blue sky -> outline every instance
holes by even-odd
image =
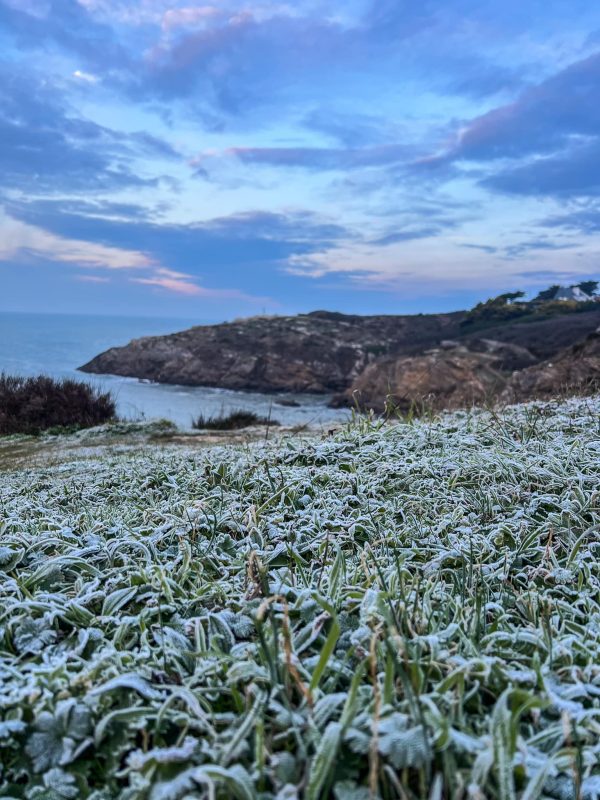
[[[260,313],[286,313],[325,308],[361,313],[457,310],[498,292],[574,282],[600,274],[600,4],[586,0],[329,0],[197,3],[185,0],[0,0],[0,309],[221,318]]]

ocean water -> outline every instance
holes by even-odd
[[[130,419],[147,419],[166,418],[187,429],[197,415],[213,416],[239,409],[249,410],[288,425],[306,424],[323,425],[348,418],[348,412],[327,408],[328,396],[301,394],[269,395],[210,388],[163,385],[115,376],[93,376],[78,372],[76,368],[110,347],[123,345],[140,336],[165,334],[202,324],[202,320],[161,319],[71,315],[0,313],[0,373],[28,376],[44,374],[59,378],[66,377],[86,381],[113,393],[116,399],[119,417]],[[298,401],[299,407],[281,406],[277,401],[286,399]]]

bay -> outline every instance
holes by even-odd
[[[23,376],[47,375],[57,378],[73,378],[86,381],[112,393],[116,400],[118,414],[121,418],[135,420],[168,419],[185,429],[190,428],[193,419],[202,413],[205,417],[218,416],[241,408],[274,419],[285,425],[322,425],[347,419],[348,411],[327,408],[329,397],[320,395],[300,394],[271,395],[211,388],[159,384],[110,375],[92,376],[78,372],[77,368],[108,348],[125,344],[134,338],[170,333],[203,323],[197,319],[191,320],[156,318],[13,313],[0,312],[0,373]],[[280,405],[281,401],[299,403],[297,407]]]

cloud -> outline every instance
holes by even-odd
[[[309,130],[315,131],[336,140],[348,149],[352,149],[379,144],[388,144],[398,138],[398,126],[392,124],[383,117],[359,113],[345,113],[337,111],[329,107],[315,109],[305,116],[301,123]]]
[[[525,90],[515,102],[497,108],[473,120],[460,132],[457,142],[448,154],[452,159],[489,160],[552,152],[569,144],[573,137],[589,136],[596,137],[600,129],[600,105],[597,101],[600,88],[600,52],[571,65],[544,81]]]
[[[132,276],[146,285],[180,290],[191,295],[197,290],[183,284],[191,283],[212,292],[211,284],[217,286],[220,292],[235,291],[234,298],[270,297],[287,286],[285,268],[294,257],[326,252],[329,248],[352,241],[356,236],[351,230],[307,211],[276,213],[256,211],[224,216],[190,224],[165,223],[142,218],[126,219],[64,212],[60,202],[46,201],[10,204],[10,213],[24,224],[35,227],[63,240],[94,243],[109,242],[124,252],[142,252],[147,268],[144,273]]]
[[[200,6],[168,9],[163,15],[161,25],[163,31],[171,31],[182,28],[188,30],[195,27],[204,25],[208,22],[222,16],[222,12],[216,6]]]
[[[139,83],[146,94],[161,98],[183,98],[193,95],[199,99],[197,111],[210,107],[228,115],[254,115],[266,105],[272,106],[284,100],[291,81],[301,75],[304,82],[314,78],[327,53],[331,57],[350,61],[346,46],[347,33],[337,24],[318,17],[295,16],[276,6],[273,13],[261,15],[255,10],[242,9],[231,13],[227,11],[204,18],[207,24],[198,27],[180,28],[177,36],[164,37],[146,50]]]
[[[570,284],[583,280],[587,277],[594,277],[594,273],[585,272],[567,271],[558,268],[554,270],[545,269],[539,270],[534,269],[527,271],[514,273],[515,277],[520,277],[525,278],[538,285],[546,285],[555,283],[566,284]]]
[[[86,283],[101,284],[105,284],[110,282],[110,278],[94,275],[76,275],[75,280]]]
[[[118,34],[111,26],[93,19],[83,4],[73,0],[49,0],[41,3],[25,2],[18,0],[8,3],[4,0],[0,0],[0,29],[11,34],[19,47],[33,47],[43,51],[48,45],[55,44],[69,53],[77,55],[91,72],[105,71],[109,64],[111,70],[133,70],[134,62],[127,47],[119,41]]]
[[[128,250],[123,248],[57,235],[37,226],[25,223],[0,214],[0,225],[2,232],[0,239],[0,261],[12,261],[38,259],[74,264],[86,268],[99,268],[111,270],[126,270],[147,268],[152,266],[152,260],[140,250]]]
[[[437,27],[440,21],[437,15],[443,4],[438,0],[422,0],[417,4],[400,4],[395,0],[370,0],[364,19],[364,25],[369,34],[383,40],[395,40],[412,36],[421,31]]]
[[[448,171],[449,166],[472,162],[487,165],[488,173],[480,178],[480,185],[490,190],[519,195],[576,197],[594,194],[600,187],[600,61],[600,51],[572,64],[541,82],[522,91],[515,101],[495,108],[473,119],[462,126],[451,144],[443,152],[415,160],[410,170],[421,177],[426,170],[443,181],[457,175]]]
[[[462,243],[460,246],[464,248],[479,250],[488,254],[493,254],[497,252],[498,248],[494,246],[488,245],[483,245],[471,243]]]
[[[76,80],[93,85],[99,82],[99,77],[90,73],[79,70],[76,70],[73,72],[73,76]]]
[[[44,263],[73,265],[82,269],[98,269],[118,273],[135,273],[127,279],[132,284],[155,287],[180,296],[236,300],[244,303],[277,305],[276,301],[267,296],[260,296],[233,288],[209,288],[199,285],[196,276],[162,266],[157,259],[139,250],[130,250],[120,247],[110,247],[98,243],[62,236],[0,214],[0,263],[20,264],[31,263]],[[74,275],[76,281],[94,284],[105,284],[112,281],[106,275],[87,274]]]
[[[73,114],[62,94],[48,80],[31,73],[24,73],[0,61],[0,169],[3,190],[16,189],[29,193],[86,192],[116,191],[127,188],[158,187],[160,177],[146,177],[136,173],[135,164],[139,158],[179,160],[179,156],[169,144],[146,132],[122,133]]]
[[[431,226],[415,230],[399,231],[390,233],[373,240],[371,243],[378,246],[387,246],[404,242],[433,237],[439,233],[441,229],[435,226]]]
[[[586,235],[592,235],[600,233],[600,203],[594,202],[593,203],[575,207],[563,213],[551,215],[539,221],[539,225],[548,228],[562,228],[566,230]]]
[[[464,279],[463,261],[473,266],[467,281],[512,269],[505,257],[555,266],[567,241],[576,247],[578,234],[599,230],[592,208],[572,200],[597,196],[600,182],[599,54],[591,54],[594,10],[588,0],[545,0],[543,13],[515,0],[427,0],[412,4],[389,0],[352,0],[348,3],[212,0],[0,0],[3,58],[0,68],[0,199],[11,215],[48,236],[42,248],[20,251],[19,259],[50,258],[68,246],[83,256],[86,269],[101,278],[99,246],[145,257],[146,266],[111,271],[111,283],[130,295],[143,289],[159,303],[168,291],[175,302],[207,296],[198,292],[224,292],[296,298],[337,275],[336,286],[383,285],[390,275],[450,282]],[[558,198],[563,205],[540,223],[538,198]],[[557,247],[535,247],[543,238],[543,230]],[[64,274],[70,277],[76,262],[70,260]],[[189,152],[199,155],[189,170]],[[518,208],[512,197],[528,198]]]
[[[131,282],[144,285],[155,286],[165,289],[168,291],[190,296],[198,296],[204,294],[200,286],[193,282],[193,276],[182,273],[165,268],[158,268],[153,272],[152,276],[143,278],[139,277],[130,279]]]
[[[516,167],[504,169],[480,182],[485,187],[511,194],[523,195],[568,197],[590,195],[595,195],[600,189],[600,138],[582,143],[575,143],[564,152],[558,155],[536,158]],[[600,98],[600,84],[598,88]]]
[[[537,238],[520,242],[503,248],[506,257],[510,259],[519,259],[525,254],[531,251],[550,251],[567,250],[573,248],[573,243],[563,243],[551,240],[547,238]]]
[[[518,69],[503,66],[480,57],[463,57],[457,60],[453,71],[454,73],[444,85],[445,92],[452,93],[479,100],[503,93],[512,93],[516,90],[522,89],[525,83],[525,79],[522,68]]]
[[[404,161],[414,153],[414,149],[402,144],[395,143],[361,148],[276,147],[265,148],[235,147],[223,151],[222,156],[236,158],[246,164],[288,168],[302,168],[310,170],[346,170],[389,165]],[[202,164],[218,158],[220,154],[210,153],[199,154],[192,162],[192,166],[201,168]]]
[[[193,297],[200,297],[212,299],[235,300],[253,304],[260,304],[279,305],[276,301],[269,297],[251,295],[235,289],[212,289],[201,286],[196,283],[195,276],[165,268],[157,268],[151,276],[146,278],[136,277],[130,278],[130,282],[162,289],[172,293]]]

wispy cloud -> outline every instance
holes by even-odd
[[[222,16],[223,10],[213,5],[204,5],[202,6],[175,8],[171,8],[166,11],[162,17],[161,26],[163,30],[169,32],[179,29],[192,29],[198,26],[206,25],[210,21],[218,18]]]
[[[168,291],[189,296],[199,296],[205,294],[205,291],[192,280],[193,276],[182,273],[165,268],[157,268],[150,277],[135,277],[130,279],[132,282],[144,285],[159,287]]]
[[[98,83],[100,79],[99,77],[91,73],[80,70],[75,70],[72,74],[75,79],[84,83],[91,84],[93,85]]]
[[[94,275],[75,275],[75,280],[86,283],[99,284],[106,284],[110,283],[110,278]]]
[[[97,268],[109,270],[131,270],[146,269],[153,266],[152,260],[143,252],[81,240],[62,237],[35,226],[7,217],[0,212],[0,261],[10,261],[29,260],[34,258],[77,265],[86,268]]]
[[[130,277],[130,282],[158,288],[175,294],[219,300],[235,300],[254,305],[263,305],[268,304],[272,307],[279,304],[272,298],[264,296],[257,296],[234,289],[207,288],[198,284],[194,276],[165,268],[157,268],[150,277]]]
[[[220,156],[236,158],[247,164],[267,165],[277,167],[297,167],[312,170],[348,170],[368,167],[389,165],[405,161],[415,154],[415,148],[399,143],[391,143],[371,147],[353,148],[280,147],[263,148],[241,147],[233,147],[226,150]],[[204,162],[212,160],[220,154],[212,152],[200,155],[193,160],[193,166],[201,166]]]

